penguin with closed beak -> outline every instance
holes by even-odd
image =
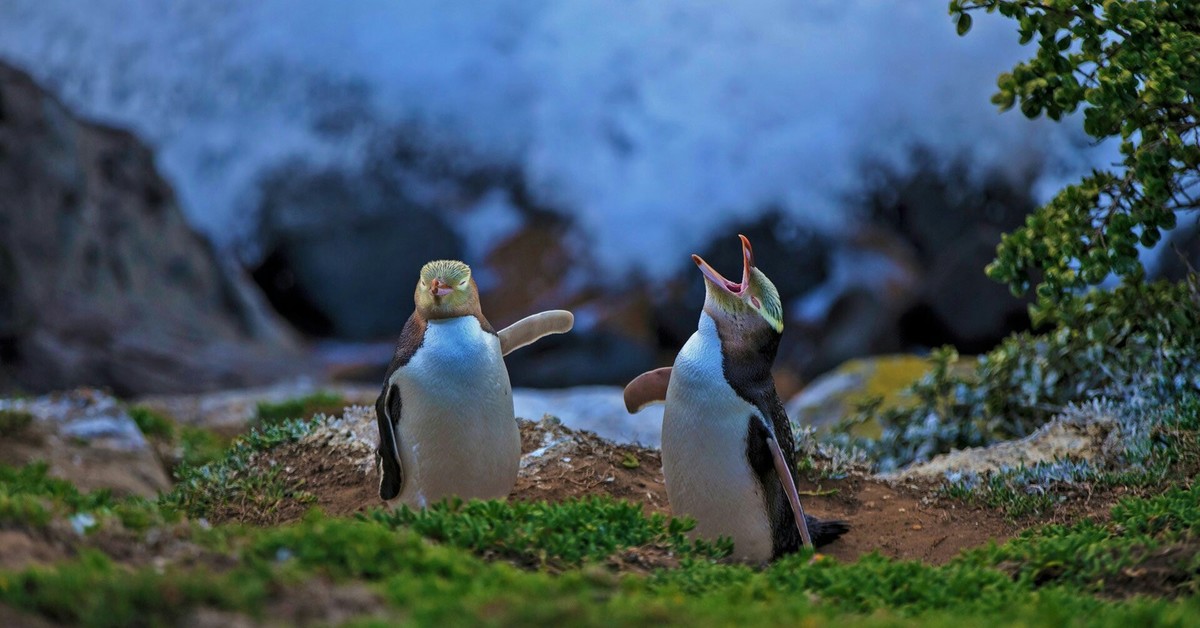
[[[782,302],[772,282],[755,266],[750,241],[740,234],[743,253],[743,271],[740,283],[725,278],[697,255],[691,256],[705,279],[706,297],[698,328],[680,351],[672,367],[659,368],[635,378],[625,389],[626,408],[632,413],[653,402],[665,401],[661,448],[668,500],[674,515],[692,517],[698,524],[692,534],[704,538],[732,537],[734,557],[742,561],[762,563],[807,546],[812,547],[830,543],[850,529],[844,521],[822,521],[804,513],[795,484],[793,433],[770,371],[776,355],[783,326]]]
[[[573,324],[572,313],[560,310],[538,313],[497,333],[482,313],[477,286],[466,263],[439,259],[423,266],[415,292],[415,310],[402,329],[376,408],[379,436],[377,458],[380,474],[379,497],[420,508],[449,496],[484,499],[505,498],[515,486],[521,450],[519,429],[515,418],[511,385],[503,356],[548,334],[569,332]]]

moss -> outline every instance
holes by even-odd
[[[479,553],[487,553],[517,560],[523,564],[538,565],[551,561],[557,565],[579,565],[587,561],[602,560],[622,549],[644,546],[656,546],[677,556],[697,555],[715,557],[727,555],[732,547],[728,544],[692,543],[683,534],[694,526],[694,522],[668,518],[660,514],[645,517],[640,504],[593,498],[551,504],[545,503],[452,500],[415,511],[405,506],[395,510],[374,510],[366,517],[391,528],[408,527],[425,537]]]
[[[277,403],[258,403],[255,422],[257,426],[266,426],[292,419],[311,419],[314,415],[323,414],[330,416],[340,416],[346,404],[345,399],[338,394],[322,391],[305,396]]]
[[[0,410],[0,437],[9,437],[18,435],[24,432],[33,422],[35,417],[27,411],[11,409]]]
[[[489,562],[460,547],[430,543],[419,531],[372,520],[337,519],[315,514],[298,523],[273,529],[225,529],[223,542],[236,546],[236,561],[220,574],[202,568],[126,569],[93,552],[58,566],[0,574],[0,602],[59,621],[92,625],[175,624],[200,605],[253,614],[304,581],[316,578],[367,584],[387,601],[386,620],[427,624],[451,623],[609,625],[616,623],[694,625],[790,625],[807,618],[817,623],[944,625],[1097,625],[1178,624],[1200,609],[1195,593],[1178,600],[1139,598],[1122,602],[1103,596],[1113,574],[1137,573],[1145,552],[1119,550],[1187,536],[1197,522],[1197,495],[1186,491],[1158,500],[1132,500],[1115,513],[1114,524],[1048,528],[1004,545],[979,549],[941,567],[871,555],[848,565],[797,554],[762,570],[695,557],[646,577],[614,574],[592,561],[556,574],[518,569],[504,562]],[[1121,529],[1166,515],[1166,523],[1155,532],[1143,531],[1126,541]],[[1195,563],[1185,563],[1174,577],[1185,592],[1196,583]]]
[[[189,467],[199,467],[219,459],[225,452],[233,440],[220,435],[209,429],[190,426],[182,426],[179,431],[180,464]]]
[[[104,520],[112,520],[131,530],[145,530],[172,518],[163,515],[157,505],[142,498],[133,497],[117,499],[107,490],[82,492],[69,482],[48,476],[48,467],[43,461],[19,468],[0,465],[0,522],[36,528],[45,528],[55,517],[65,517],[80,513],[86,513]]]
[[[129,415],[137,425],[144,435],[151,438],[156,438],[171,442],[175,440],[175,424],[172,420],[152,409],[142,406],[132,406],[128,411]]]

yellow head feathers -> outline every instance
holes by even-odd
[[[464,262],[453,260],[436,260],[428,263],[422,268],[414,296],[417,310],[425,319],[437,319],[479,314],[478,292],[469,267]]]

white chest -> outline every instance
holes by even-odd
[[[497,337],[484,331],[473,316],[428,322],[423,343],[408,363],[393,374],[392,380],[399,388],[402,408],[397,427],[397,437],[404,477],[400,501],[419,507],[447,496],[488,499],[506,497],[515,483],[520,453],[520,436],[514,416],[511,387]]]
[[[735,543],[734,556],[751,561],[769,560],[772,552],[772,535],[761,488],[746,458],[746,439],[751,415],[759,414],[757,408],[737,395],[725,379],[719,339],[714,321],[706,313],[701,316],[699,329],[687,342],[676,358],[667,392],[662,435],[662,459],[668,497],[674,514],[689,516],[697,520],[696,535],[704,538],[731,537]]]

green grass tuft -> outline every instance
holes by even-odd
[[[259,427],[234,439],[231,446],[216,459],[196,466],[186,464],[177,469],[177,483],[173,489],[159,500],[165,508],[195,518],[212,516],[214,509],[233,500],[247,500],[262,510],[272,510],[286,498],[292,497],[276,469],[263,473],[252,468],[253,456],[283,444],[297,441],[319,424],[319,419],[309,420],[288,420]]]
[[[277,403],[262,402],[257,405],[255,424],[259,426],[267,426],[293,419],[309,419],[318,414],[324,414],[332,416],[341,414],[346,404],[345,399],[340,395],[325,391],[321,391],[306,396]]]
[[[128,409],[128,414],[146,437],[156,438],[171,442],[175,441],[175,424],[172,420],[152,409],[142,406],[133,406]]]
[[[99,520],[112,519],[120,522],[126,529],[145,530],[173,519],[162,514],[155,503],[135,496],[117,500],[108,490],[81,492],[72,483],[48,476],[48,467],[44,461],[18,468],[0,464],[0,524],[11,524],[43,529],[56,517],[63,517],[81,513],[93,514]]]
[[[27,411],[11,409],[0,410],[0,437],[11,437],[22,433],[34,422],[34,416]]]
[[[681,556],[721,557],[730,553],[731,543],[694,543],[687,540],[684,534],[694,526],[694,522],[654,514],[646,518],[639,504],[594,498],[559,503],[452,500],[435,504],[423,510],[413,510],[405,506],[395,510],[377,509],[362,517],[394,529],[407,527],[430,539],[479,553],[491,553],[527,564],[542,565],[548,562],[576,566],[588,561],[602,560],[622,549],[650,545],[657,546]]]

